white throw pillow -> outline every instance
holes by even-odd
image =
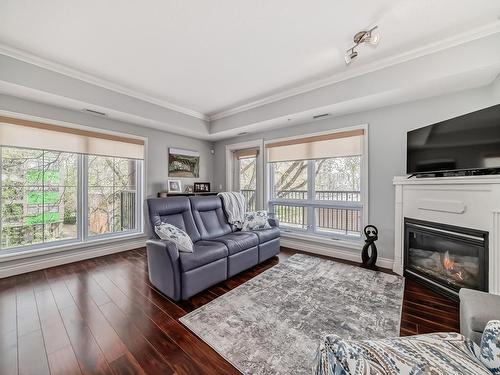
[[[173,225],[167,223],[163,223],[155,227],[155,231],[158,236],[162,239],[167,240],[174,242],[177,246],[179,251],[184,252],[193,252],[193,243],[191,239],[187,234],[187,233]]]
[[[249,212],[245,213],[243,225],[241,230],[244,231],[260,230],[267,229],[271,228],[271,227],[268,221],[268,215],[267,211],[262,210],[262,211]]]

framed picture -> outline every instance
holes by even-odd
[[[179,180],[168,180],[167,183],[167,188],[168,192],[180,193],[182,192],[181,185],[181,181]]]
[[[199,167],[200,157],[199,152],[195,151],[176,148],[169,148],[168,150],[169,154],[168,159],[168,177],[178,177],[199,178]]]
[[[193,193],[193,185],[185,185],[184,192],[187,193]]]
[[[210,192],[210,183],[208,182],[195,182],[194,185],[194,191],[195,193],[206,192]]]

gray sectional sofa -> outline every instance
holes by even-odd
[[[187,299],[205,289],[264,261],[278,254],[280,249],[280,232],[276,220],[268,219],[272,228],[253,232],[240,232],[227,221],[223,208],[221,199],[217,196],[196,196],[192,197],[178,197],[152,198],[147,200],[152,228],[164,222],[174,225],[188,233],[194,244],[194,253],[180,252],[172,241],[161,240],[152,229],[151,239],[147,241],[147,252],[150,282],[162,293],[174,300]]]

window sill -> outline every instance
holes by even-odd
[[[0,254],[0,263],[5,262],[39,256],[68,251],[79,249],[83,249],[106,244],[109,244],[126,240],[145,238],[145,232],[135,232],[126,234],[103,238],[90,239],[85,242],[76,242],[69,244],[64,244],[47,247],[21,251],[17,251],[13,249],[6,254]]]
[[[330,238],[318,235],[307,234],[288,231],[281,230],[281,236],[285,238],[295,239],[315,243],[330,245],[334,245],[337,247],[349,249],[354,249],[358,250],[363,247],[364,241],[360,239],[355,239],[351,240]]]

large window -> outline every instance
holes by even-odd
[[[280,226],[288,230],[327,236],[342,239],[356,239],[360,237],[363,221],[364,200],[362,191],[363,181],[363,169],[364,161],[363,152],[364,130],[343,132],[267,144],[269,181],[269,209],[280,222]]]
[[[16,145],[0,145],[1,194],[0,201],[1,212],[0,223],[0,250],[13,250],[20,251],[24,249],[41,248],[58,244],[84,242],[92,238],[111,236],[142,231],[142,226],[139,213],[142,200],[141,180],[142,168],[142,159],[111,156],[98,156],[86,153],[76,147],[76,152],[57,151],[35,148],[19,147],[23,139],[16,138]],[[43,137],[35,140],[26,139],[25,143],[32,145],[43,145]],[[109,143],[108,148],[113,145],[112,149],[121,156],[127,152],[119,152],[119,144]],[[11,143],[7,137],[0,130],[0,142]],[[17,131],[15,125],[9,124],[11,131]],[[84,138],[87,146],[92,140]],[[50,129],[55,137],[59,134]],[[79,132],[78,137],[82,138],[82,132]],[[108,140],[99,140],[100,144]],[[84,142],[74,142],[78,145]],[[40,131],[35,128],[32,132]]]

